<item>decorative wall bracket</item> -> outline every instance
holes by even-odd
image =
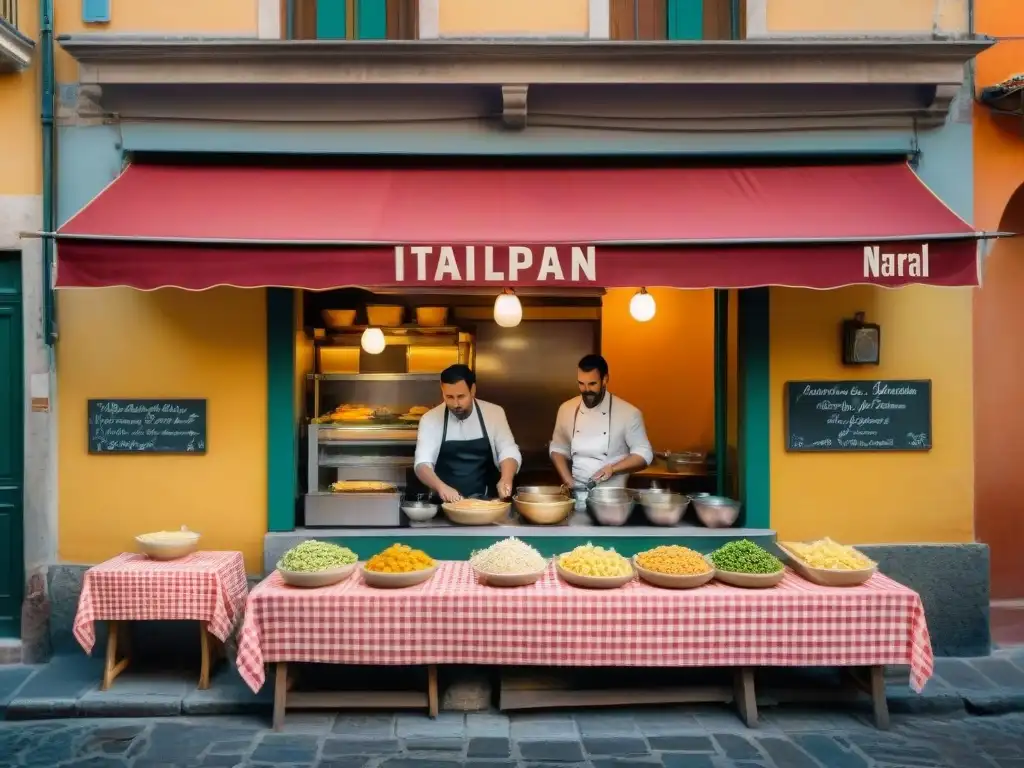
[[[524,130],[527,124],[528,105],[527,105],[529,85],[502,85],[501,89],[502,93],[502,121],[505,127],[512,130]]]

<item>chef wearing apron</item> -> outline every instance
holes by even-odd
[[[600,355],[587,355],[578,363],[577,380],[580,395],[562,404],[558,412],[549,451],[553,463],[563,483],[569,487],[582,487],[591,483],[613,487],[624,487],[630,474],[646,468],[653,459],[653,450],[646,433],[642,413],[634,406],[607,391],[609,374],[607,362]]]
[[[441,373],[441,387],[444,403],[427,412],[420,420],[414,462],[416,479],[446,502],[458,501],[463,498],[507,498],[511,495],[514,478],[521,464],[522,458],[511,431],[504,410],[499,406],[476,398],[475,374],[467,365],[453,365]]]

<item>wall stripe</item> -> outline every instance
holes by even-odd
[[[590,0],[589,4],[588,35],[588,39],[595,39],[606,40],[610,38],[610,0]]]
[[[440,0],[419,0],[418,15],[418,38],[422,40],[437,39],[440,37],[439,23],[440,13]]]
[[[297,490],[298,444],[294,411],[295,354],[294,308],[294,290],[270,287],[266,290],[267,360],[267,398],[268,408],[267,431],[267,514],[268,532],[294,530]]]
[[[259,39],[273,40],[282,39],[281,18],[281,0],[258,0],[257,11],[257,35]]]
[[[739,524],[746,527],[770,528],[770,421],[771,399],[769,373],[770,341],[769,288],[738,290],[738,350],[739,430],[738,463],[740,498],[743,502],[743,515]]]

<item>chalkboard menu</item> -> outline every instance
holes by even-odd
[[[154,453],[177,454],[202,454],[206,453],[207,403],[206,399],[93,399],[88,401],[88,446],[90,454],[143,454]]]
[[[931,419],[931,380],[858,380],[854,381],[792,381],[786,383],[786,446],[789,451],[817,452],[822,451],[926,451],[932,448]]]

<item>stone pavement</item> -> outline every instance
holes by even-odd
[[[747,730],[726,709],[688,707],[632,712],[622,711],[552,716],[442,715],[436,722],[419,715],[381,716],[297,715],[284,733],[269,733],[261,716],[158,719],[75,719],[0,723],[0,766],[34,768],[334,768],[680,768],[1017,768],[1024,766],[1024,715],[935,717],[898,715],[890,732],[879,732],[855,714],[842,716],[780,711],[767,714],[760,729]]]
[[[129,667],[107,692],[99,691],[103,660],[80,653],[55,657],[49,664],[38,666],[0,666],[0,719],[31,719],[73,717],[154,717],[268,713],[272,704],[272,683],[253,695],[230,665],[222,665],[214,676],[209,691],[196,690],[197,667],[180,671],[144,672]],[[908,689],[906,670],[893,670],[886,691],[892,713],[958,714],[999,714],[1024,711],[1024,648],[997,650],[989,657],[970,659],[937,658],[936,673],[921,696]],[[771,687],[818,689],[826,684],[825,675],[813,670],[768,670],[759,673],[758,699],[763,708],[778,703]]]

